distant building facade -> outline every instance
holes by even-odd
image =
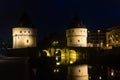
[[[37,31],[35,27],[33,26],[28,17],[25,13],[21,18],[17,25],[14,27],[12,29],[13,45],[13,48],[21,48],[32,47],[36,47],[36,39]]]
[[[114,47],[119,46],[120,46],[120,26],[114,26],[116,27],[109,28],[106,33],[106,42],[108,46],[116,46]]]
[[[102,47],[106,45],[106,30],[89,30],[88,33],[88,39],[87,37],[88,41],[88,45],[87,43],[88,47],[99,47],[104,48]]]

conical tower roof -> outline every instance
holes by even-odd
[[[32,22],[26,13],[24,13],[17,24],[16,23],[15,27],[22,27],[35,28],[35,27],[32,23]]]
[[[68,24],[68,28],[86,28],[82,21],[83,20],[81,20],[76,16],[74,16],[70,24],[69,26]]]

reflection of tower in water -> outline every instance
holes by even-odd
[[[68,67],[68,80],[88,80],[88,66],[83,64],[84,65],[73,65]]]

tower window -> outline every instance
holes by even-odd
[[[26,31],[23,32],[26,33]]]
[[[19,32],[22,33],[22,31]]]
[[[69,34],[71,32],[69,29]]]
[[[80,72],[81,72],[80,68],[79,71]]]
[[[27,32],[30,33],[30,31]]]
[[[26,40],[26,43],[29,43],[29,40]]]
[[[77,41],[80,42],[80,40]]]

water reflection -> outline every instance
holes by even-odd
[[[82,64],[80,65],[76,64],[74,65],[69,65],[68,68],[67,76],[67,80],[120,80],[120,71],[119,66],[113,66],[99,65],[92,65]]]
[[[55,65],[54,63],[53,65],[54,59],[52,63],[52,61],[49,56],[49,59],[45,59],[45,58],[41,60],[42,59],[38,60],[39,62],[39,66],[36,68],[38,68],[37,71],[37,79],[40,80],[48,80],[45,78],[49,77],[49,80],[119,80],[120,78],[120,66],[118,65],[109,65],[105,64],[107,65],[94,64],[78,63],[77,62],[72,64],[66,64],[68,65],[62,64],[57,65],[55,61]]]

